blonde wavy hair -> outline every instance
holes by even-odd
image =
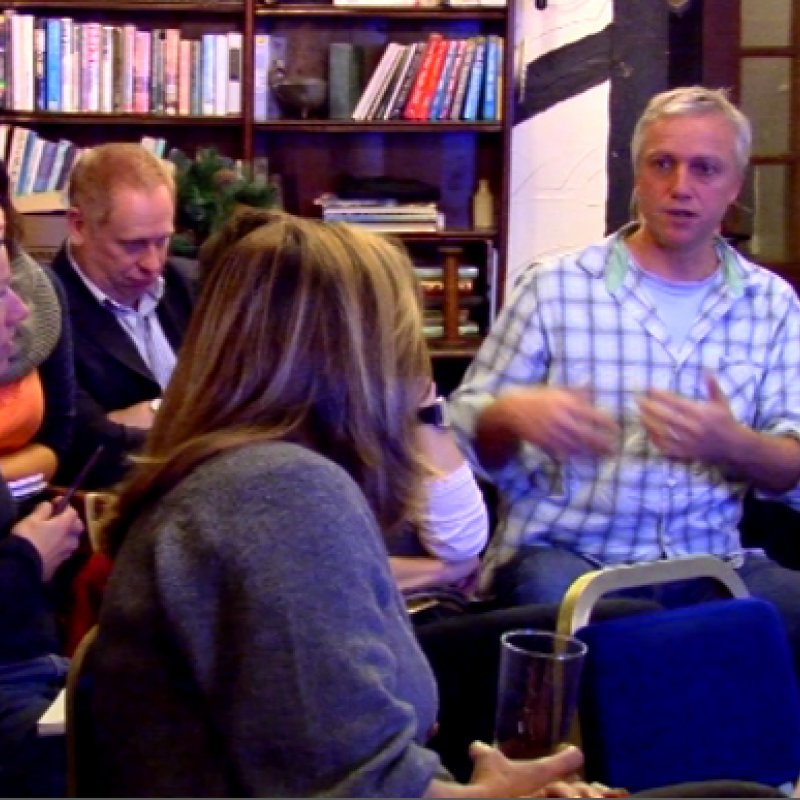
[[[341,465],[363,490],[386,536],[419,517],[424,466],[415,439],[416,411],[431,379],[430,360],[422,330],[420,295],[410,260],[400,245],[351,225],[323,223],[262,210],[264,225],[240,225],[241,239],[215,251],[172,378],[139,464],[122,490],[113,517],[106,526],[106,547],[116,554],[131,521],[201,463],[226,450],[262,439],[300,442]]]

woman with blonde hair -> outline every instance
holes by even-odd
[[[516,796],[532,793],[574,771],[582,757],[574,748],[541,761],[511,762],[487,745],[473,744],[474,773],[469,784],[455,783],[425,744],[436,725],[436,687],[389,569],[385,541],[421,513],[420,488],[425,469],[416,438],[417,410],[428,388],[429,360],[422,331],[419,297],[410,262],[400,248],[365,231],[281,215],[247,234],[226,251],[209,275],[141,463],[123,488],[115,516],[107,528],[107,544],[116,561],[102,609],[95,654],[95,721],[109,795],[216,796]]]

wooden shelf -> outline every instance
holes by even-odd
[[[362,121],[315,119],[277,119],[254,124],[254,130],[262,131],[300,130],[319,133],[345,134],[360,133],[401,133],[405,134],[458,133],[470,132],[479,133],[500,133],[504,130],[501,122],[471,122],[457,121],[425,122],[398,120],[378,120]]]
[[[63,124],[79,126],[99,125],[118,127],[131,125],[164,127],[174,125],[181,126],[220,126],[241,125],[244,121],[243,116],[198,116],[142,114],[76,112],[71,113],[2,111],[3,116],[12,124],[34,125],[39,124]]]
[[[179,13],[196,12],[206,15],[225,14],[243,14],[245,7],[244,3],[237,0],[217,0],[206,2],[183,2],[179,0],[151,2],[131,0],[111,3],[103,0],[47,0],[6,0],[4,8],[17,10],[32,9],[56,9],[65,13],[71,11],[88,11],[95,10],[105,12],[140,12],[144,11],[161,12],[175,12]]]
[[[506,15],[506,8],[460,8],[438,7],[432,8],[416,7],[410,8],[365,6],[361,8],[335,6],[331,4],[307,4],[277,3],[256,5],[255,13],[259,17],[275,16],[280,17],[334,17],[353,18],[376,17],[415,20],[470,20],[477,19],[502,21]]]

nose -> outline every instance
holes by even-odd
[[[140,268],[154,276],[158,275],[162,272],[166,257],[166,246],[150,242],[142,253],[138,263]]]
[[[678,163],[672,172],[672,180],[671,191],[674,196],[686,196],[690,191],[690,182],[691,176],[687,165]]]

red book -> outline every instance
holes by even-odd
[[[420,120],[419,113],[423,99],[423,93],[429,82],[429,75],[433,64],[434,52],[443,38],[441,34],[433,32],[429,36],[420,63],[415,80],[402,114],[403,118],[409,120]]]
[[[431,107],[437,90],[451,42],[445,39],[439,39],[432,50],[430,68],[425,76],[425,82],[421,89],[421,97],[419,107],[414,118],[420,121],[424,121],[429,119]]]

